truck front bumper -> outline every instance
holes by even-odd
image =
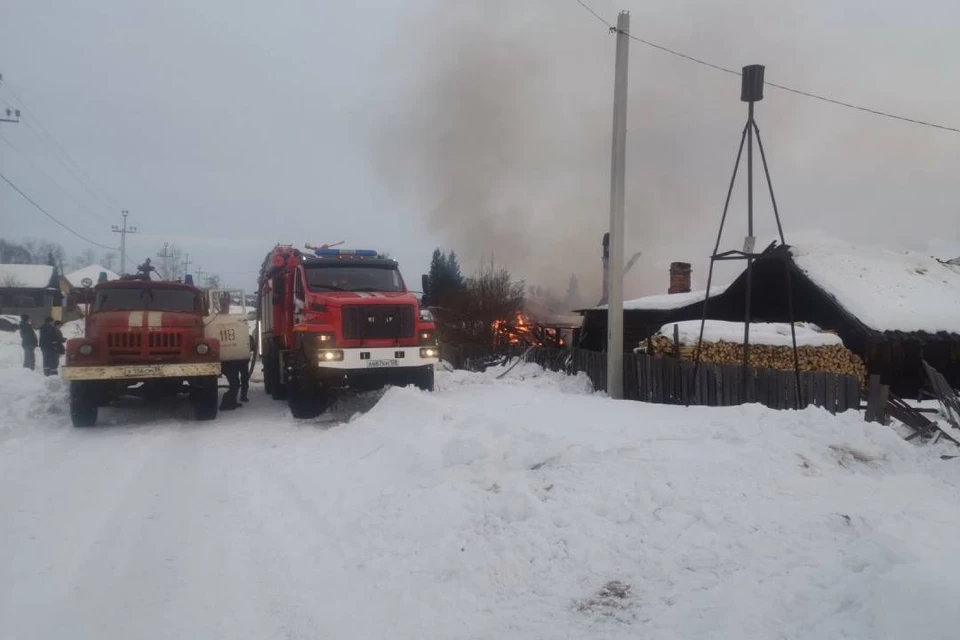
[[[363,348],[332,349],[319,351],[316,355],[315,365],[321,370],[345,371],[350,370],[355,371],[364,370],[368,371],[405,369],[433,365],[439,361],[439,347],[434,346],[424,347],[417,346],[411,347]]]
[[[85,380],[140,380],[170,378],[176,378],[180,379],[211,376],[221,376],[221,366],[219,362],[208,363],[136,365],[92,366],[67,366],[60,369],[62,378],[70,381]]]

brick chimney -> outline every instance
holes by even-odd
[[[670,266],[670,285],[668,294],[687,293],[691,292],[691,264],[683,262],[672,262]]]

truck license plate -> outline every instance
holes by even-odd
[[[124,368],[124,374],[128,377],[134,377],[149,376],[151,377],[160,376],[162,372],[162,367],[155,365],[143,365],[139,366],[129,366]]]
[[[385,368],[396,367],[399,365],[399,361],[396,359],[380,359],[378,360],[370,360],[366,363],[368,368]]]

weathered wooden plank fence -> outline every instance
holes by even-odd
[[[625,354],[624,393],[627,399],[663,404],[722,406],[732,406],[747,403],[759,403],[774,409],[790,409],[815,405],[834,413],[860,409],[860,383],[856,377],[820,372],[800,372],[800,397],[798,401],[795,371],[748,368],[745,373],[741,366],[702,363],[696,373],[694,362],[682,359],[654,357],[643,354]],[[520,356],[553,371],[561,371],[572,374],[582,372],[588,376],[597,390],[606,390],[606,353],[576,349],[564,350],[545,348],[518,348],[500,349],[460,347],[443,345],[441,351],[444,359],[456,368],[479,371]]]

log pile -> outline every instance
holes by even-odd
[[[866,369],[862,360],[855,354],[842,345],[830,345],[826,346],[800,346],[797,350],[800,371],[817,371],[856,376],[864,385],[866,378]],[[793,346],[775,346],[751,344],[749,365],[755,368],[763,368],[794,371]],[[708,342],[704,341],[701,362],[708,363],[741,365],[743,361],[743,345],[730,342]],[[651,340],[653,351],[652,356],[673,357],[675,353],[675,346],[672,339],[662,335],[656,335]],[[680,344],[679,348],[680,358],[692,360],[696,358],[696,346]]]

